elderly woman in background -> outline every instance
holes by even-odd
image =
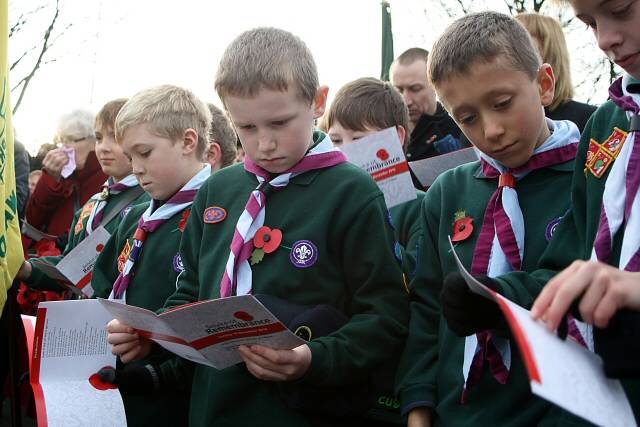
[[[572,99],[574,95],[574,88],[572,83],[570,67],[570,58],[562,27],[558,21],[554,18],[536,13],[522,13],[515,18],[525,27],[536,43],[542,61],[551,65],[556,79],[556,84],[554,98],[550,106],[545,108],[546,116],[555,120],[569,120],[575,123],[581,132],[582,132],[589,118],[595,110],[596,106],[578,102]]]
[[[43,159],[42,174],[28,202],[26,214],[26,219],[29,224],[40,230],[58,237],[58,247],[62,250],[66,244],[67,236],[75,211],[85,203],[94,194],[98,192],[107,177],[102,171],[94,152],[95,145],[94,116],[89,111],[76,110],[60,117],[55,141],[59,144],[59,148],[49,151]]]

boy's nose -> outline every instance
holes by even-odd
[[[499,140],[504,133],[504,128],[500,122],[496,120],[484,120],[484,133],[485,139],[491,141],[495,141]]]
[[[137,176],[141,175],[144,171],[144,169],[140,163],[134,160],[132,160],[131,163],[132,169],[132,173]]]
[[[261,133],[258,137],[258,146],[259,150],[263,152],[267,152],[273,150],[275,147],[275,142],[273,138],[270,133]]]
[[[597,29],[597,39],[599,47],[613,60],[615,57],[616,52],[613,51],[622,44],[623,40],[622,33],[618,27],[611,25],[601,24]],[[623,54],[626,52],[617,52]]]

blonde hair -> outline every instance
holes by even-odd
[[[285,91],[292,85],[298,91],[297,95],[301,100],[311,103],[315,98],[316,92],[319,86],[317,68],[311,52],[300,38],[284,30],[273,28],[257,28],[242,33],[226,48],[219,65],[215,81],[215,88],[222,101],[228,96],[247,98],[255,97],[259,91],[264,88],[272,90]]]
[[[488,11],[467,15],[455,21],[445,29],[444,33],[437,40],[430,53],[428,63],[428,78],[435,88],[439,82],[455,75],[467,74],[477,61],[489,62],[498,57],[504,58],[513,69],[526,73],[533,81],[541,65],[541,60],[534,46],[530,35],[520,23],[510,16],[500,13]]]
[[[230,122],[222,110],[221,110],[213,104],[209,103],[207,105],[212,115],[211,136],[210,141],[219,144],[221,151],[221,160],[220,158],[221,167],[225,167],[233,164],[237,154],[237,136]]]
[[[327,130],[336,122],[340,123],[346,129],[357,131],[364,131],[368,128],[385,129],[389,127],[403,126],[406,131],[408,127],[408,110],[402,96],[392,84],[375,78],[360,78],[345,85],[338,91],[327,113],[323,119]],[[409,132],[406,132],[406,140],[409,136]]]
[[[175,141],[182,140],[184,133],[187,129],[194,129],[198,136],[198,142],[196,152],[198,158],[202,158],[204,152],[208,144],[211,125],[211,114],[207,106],[189,90],[171,85],[160,85],[138,92],[122,108],[115,119],[115,133],[116,141],[121,142],[126,132],[130,127],[142,124],[148,125],[151,132],[161,137]]]
[[[559,22],[554,18],[536,13],[524,13],[516,16],[516,18],[525,28],[533,38],[539,40],[540,55],[545,63],[549,63],[552,67],[556,80],[554,99],[548,109],[552,111],[563,103],[572,99],[574,95],[574,90],[571,77],[570,66],[570,58],[563,30]]]

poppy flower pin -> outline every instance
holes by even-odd
[[[452,239],[453,242],[459,242],[465,240],[470,237],[474,230],[473,223],[473,218],[466,215],[465,211],[457,211],[454,216],[454,223],[453,225],[454,231]]]
[[[183,211],[182,217],[179,223],[179,228],[180,232],[184,232],[185,226],[186,228],[187,221],[190,215],[191,211],[190,209],[187,209]]]
[[[282,241],[283,235],[282,231],[276,228],[272,229],[266,225],[258,229],[253,239],[253,243],[255,248],[252,254],[251,261],[252,265],[256,264],[262,260],[265,253],[268,254],[277,250]]]

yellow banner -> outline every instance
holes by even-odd
[[[0,107],[0,313],[3,309],[7,298],[7,292],[10,287],[15,276],[23,261],[23,253],[20,235],[15,179],[14,150],[13,132],[11,116],[10,89],[8,77],[8,0],[0,0],[0,82],[1,86]]]

